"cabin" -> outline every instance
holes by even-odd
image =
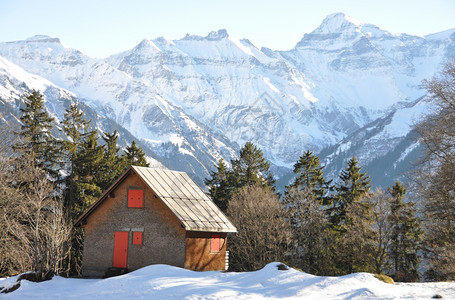
[[[86,277],[101,277],[123,273],[153,264],[166,264],[197,271],[216,270],[225,270],[227,262],[226,249],[228,234],[235,233],[236,228],[204,192],[186,173],[182,172],[145,167],[131,166],[105,191],[103,195],[86,210],[76,221],[75,225],[84,229],[85,234],[83,250],[82,275]]]

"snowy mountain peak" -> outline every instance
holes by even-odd
[[[217,31],[211,31],[206,37],[202,37],[197,35],[191,35],[187,34],[183,39],[184,40],[199,40],[218,41],[229,37],[229,35],[226,29],[221,29]]]
[[[455,40],[455,29],[450,29],[444,31],[432,34],[425,36],[426,39],[431,40],[451,40],[449,39]]]
[[[135,51],[140,52],[148,52],[153,51],[151,52],[161,51],[161,49],[154,43],[149,39],[148,38],[144,38],[134,49]]]
[[[57,43],[62,44],[61,40],[58,38],[51,37],[46,35],[36,35],[34,36],[29,38],[24,41],[28,42],[32,42],[49,43]]]
[[[367,40],[374,39],[380,40],[384,37],[389,38],[398,38],[402,35],[391,33],[382,29],[375,25],[361,22],[354,19],[342,13],[337,13],[329,15],[325,18],[319,27],[309,34],[305,34],[300,42],[296,44],[296,48],[312,46],[310,47],[320,47],[325,48],[329,47],[333,49],[340,49],[350,44],[352,48],[357,46],[366,49]],[[360,41],[360,44],[355,44]]]
[[[229,37],[229,36],[226,29],[221,29],[217,31],[212,31],[207,35],[206,39],[211,40],[220,40]]]
[[[18,41],[15,43],[33,45],[33,47],[37,47],[46,46],[51,47],[55,49],[59,48],[62,49],[70,49],[70,47],[68,46],[57,37],[53,37],[46,35],[36,35],[34,36],[26,39],[22,41]]]
[[[321,24],[313,33],[326,34],[334,33],[338,33],[346,31],[351,31],[357,29],[364,24],[350,17],[343,13],[335,13],[326,17]]]

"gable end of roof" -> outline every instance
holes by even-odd
[[[102,202],[106,200],[110,193],[118,187],[129,175],[134,174],[138,175],[145,185],[153,191],[158,197],[179,220],[186,231],[221,232],[233,233],[238,232],[236,228],[203,190],[184,172],[175,171],[145,167],[131,166],[128,170],[123,173],[103,194],[100,198],[91,205],[75,222],[75,226],[79,227],[84,225],[88,216],[100,206]]]

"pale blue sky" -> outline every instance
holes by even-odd
[[[342,12],[361,22],[374,24],[390,32],[424,35],[455,28],[455,0],[449,0],[259,0],[232,0],[228,1],[208,0],[128,0],[0,0],[0,42],[19,40],[39,34],[44,34],[60,38],[67,45],[94,57],[103,57],[132,48],[144,38],[154,38],[162,36],[172,39],[182,38],[187,33],[206,36],[212,30],[227,29],[229,34],[237,38],[247,38],[258,47],[263,46],[278,50],[285,50],[293,48],[303,35],[314,30],[328,14]]]

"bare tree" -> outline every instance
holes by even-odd
[[[0,200],[1,248],[2,255],[0,265],[6,266],[9,273],[18,272],[35,271],[37,280],[49,279],[54,274],[65,273],[64,260],[69,250],[69,241],[71,230],[71,226],[64,213],[62,200],[55,195],[54,186],[43,171],[35,167],[34,160],[22,155],[20,160],[13,158],[2,158],[2,163],[0,193]]]
[[[380,274],[385,271],[387,262],[389,248],[391,244],[393,231],[393,226],[390,221],[392,212],[390,200],[392,199],[381,189],[376,189],[372,196],[371,201],[373,208],[372,212],[373,226],[372,225],[373,233],[373,240],[375,246],[373,252],[374,268],[376,273]]]
[[[289,224],[285,219],[285,212],[282,204],[277,197],[271,190],[263,188],[259,186],[245,186],[238,191],[229,202],[227,213],[231,220],[237,228],[238,232],[230,240],[229,246],[230,250],[230,265],[232,270],[240,271],[255,270],[262,268],[268,263],[275,261],[280,261],[283,259],[290,241],[290,231]]]
[[[455,57],[445,65],[445,67],[439,76],[424,82],[424,87],[429,91],[429,97],[435,108],[434,113],[418,124],[417,128],[421,142],[425,150],[424,155],[414,177],[417,193],[424,202],[425,225],[427,230],[426,247],[431,269],[427,273],[427,279],[440,280],[455,279],[455,153]]]
[[[284,198],[284,201],[291,225],[292,233],[292,240],[291,244],[292,258],[290,262],[295,266],[309,273],[320,275],[330,274],[332,272],[330,250],[330,246],[333,240],[329,226],[329,222],[324,208],[314,193],[308,188],[302,189],[294,187],[289,189]]]
[[[8,198],[7,185],[7,178],[11,171],[10,163],[12,152],[11,148],[15,141],[14,129],[5,120],[4,122],[0,121],[0,135],[2,138],[0,142],[0,216],[2,216],[5,210],[4,209]],[[12,243],[14,242],[10,240],[6,227],[6,225],[0,218],[0,277],[8,275],[15,270],[15,263],[10,259],[15,256],[11,254],[7,251],[13,248]]]

